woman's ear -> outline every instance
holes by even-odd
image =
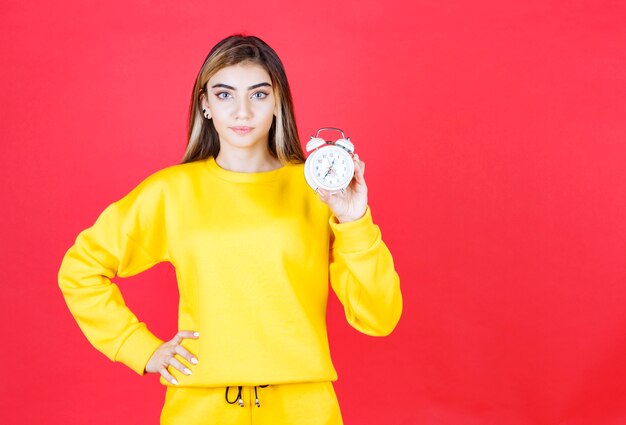
[[[204,118],[210,119],[211,117],[211,113],[205,93],[201,93],[199,97],[200,99],[200,103],[202,111],[202,114],[206,117]]]

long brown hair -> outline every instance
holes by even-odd
[[[217,157],[220,149],[219,136],[211,120],[204,117],[201,110],[200,96],[207,91],[205,86],[210,78],[222,68],[245,62],[251,62],[261,65],[270,75],[278,108],[269,131],[269,151],[284,164],[288,162],[297,163],[302,163],[305,159],[300,143],[295,120],[293,104],[290,90],[284,67],[275,51],[258,37],[236,34],[223,39],[212,48],[205,60],[197,76],[192,93],[189,112],[188,139],[187,147],[181,164],[204,159],[211,156]]]

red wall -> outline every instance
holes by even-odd
[[[182,159],[188,103],[194,78],[210,47],[224,36],[241,31],[260,36],[276,49],[287,67],[303,143],[319,126],[338,125],[351,137],[366,164],[372,212],[395,259],[404,295],[404,314],[395,332],[387,338],[366,337],[348,326],[336,297],[331,295],[329,311],[331,350],[340,377],[336,387],[346,424],[626,424],[626,54],[626,8],[622,1],[433,1],[397,2],[380,0],[302,3],[273,0],[261,2],[57,2],[4,0],[0,6],[1,94],[0,110],[3,289],[0,313],[3,340],[0,397],[2,423],[93,424],[157,424],[165,392],[156,375],[140,377],[121,364],[112,363],[89,344],[69,313],[55,280],[61,258],[80,230],[90,226],[103,208],[126,193],[148,174]],[[159,336],[168,340],[176,330],[177,290],[172,266],[160,265],[134,278],[118,280],[129,306]]]

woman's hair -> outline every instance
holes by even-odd
[[[297,163],[302,163],[305,159],[299,140],[295,119],[292,98],[285,71],[282,63],[274,50],[262,40],[254,36],[246,36],[237,34],[227,37],[215,45],[209,53],[199,72],[194,85],[190,103],[187,147],[182,162],[186,163],[217,156],[220,149],[219,137],[212,120],[204,118],[200,97],[201,93],[207,94],[206,84],[213,75],[223,68],[243,63],[254,63],[262,66],[270,76],[274,91],[277,107],[277,111],[269,131],[269,151],[284,164],[288,162]]]

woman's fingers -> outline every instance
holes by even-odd
[[[181,345],[176,345],[175,348],[176,353],[187,360],[189,362],[193,364],[197,364],[198,362],[197,358],[191,353]]]
[[[363,179],[365,168],[365,163],[359,159],[358,153],[357,155],[356,153],[353,157],[355,164],[355,176],[357,181],[362,182],[364,181],[364,177]]]
[[[167,367],[163,365],[163,366],[160,367],[159,372],[165,379],[175,385],[178,385],[178,381],[171,375],[167,369]]]
[[[192,373],[190,369],[188,368],[182,363],[174,356],[172,356],[169,360],[169,364],[171,365],[183,373],[187,375],[191,375]]]
[[[173,341],[178,344],[180,344],[184,338],[191,338],[195,339],[199,338],[199,333],[194,331],[188,330],[181,330],[176,334],[172,340]]]
[[[191,330],[181,330],[169,341],[161,345],[155,352],[148,362],[146,369],[147,372],[158,372],[168,381],[175,385],[179,385],[177,381],[170,373],[168,369],[170,365],[174,367],[184,374],[188,375],[192,374],[191,370],[176,357],[176,353],[188,361],[192,364],[198,364],[198,359],[189,351],[180,345],[184,338],[199,339],[199,333]]]
[[[178,354],[189,362],[193,364],[197,364],[198,362],[197,358],[185,348],[180,344],[184,338],[195,339],[199,339],[199,333],[195,331],[189,330],[181,330],[173,337],[172,342],[174,343],[173,347],[172,359],[170,362],[171,364],[182,372],[190,375],[191,371],[184,365],[173,356],[176,354]]]
[[[317,191],[319,196],[324,202],[327,202],[329,198],[329,193],[325,190],[320,188],[319,187]]]

